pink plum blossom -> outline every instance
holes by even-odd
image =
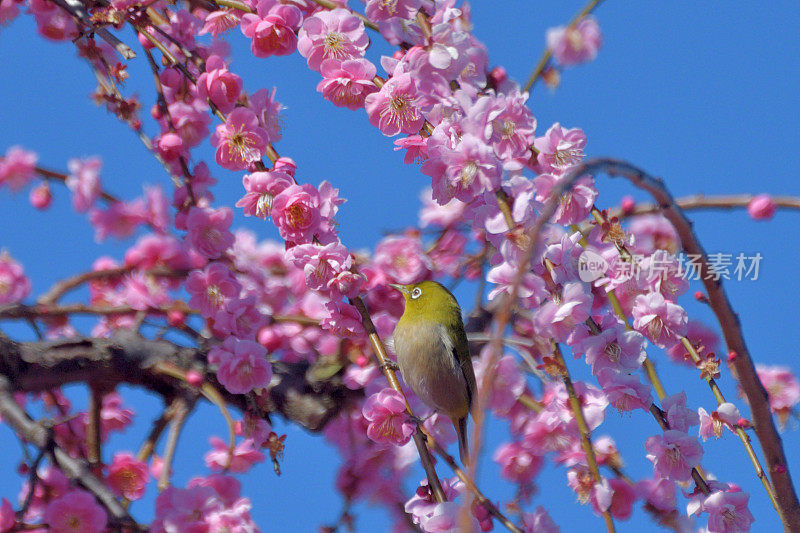
[[[241,339],[254,339],[255,335],[266,322],[264,315],[255,307],[255,296],[249,296],[244,298],[231,300],[226,303],[224,311],[217,312],[214,318],[214,330],[220,332],[225,335],[232,335]]]
[[[205,139],[208,134],[208,127],[210,123],[210,119],[207,113],[207,106],[203,105],[200,100],[196,100],[191,105],[181,101],[174,102],[169,105],[169,115],[172,119],[177,134],[180,138],[183,149],[187,150],[198,145]],[[193,184],[196,188],[198,178],[196,170]]]
[[[637,376],[619,372],[609,369],[600,372],[597,377],[599,382],[611,405],[620,411],[629,411],[635,409],[640,409],[647,410],[652,402],[649,385],[642,384]]]
[[[203,478],[194,478],[189,481],[187,488],[183,489],[172,486],[161,493],[156,500],[156,516],[149,530],[154,533],[169,533],[179,531],[183,533],[204,533],[228,531],[232,533],[255,533],[259,530],[250,517],[251,500],[241,497],[241,485],[232,477],[220,474],[213,474]]]
[[[333,301],[325,304],[326,316],[321,320],[320,325],[322,328],[328,330],[335,335],[341,337],[360,337],[364,335],[365,331],[361,321],[361,316],[355,307],[346,303]]]
[[[459,144],[453,149],[441,147],[433,151],[429,140],[429,158],[422,165],[422,172],[433,178],[432,184],[433,198],[441,204],[445,204],[454,198],[468,203],[485,191],[494,191],[499,188],[502,174],[502,163],[490,146],[474,135],[464,133]]]
[[[247,108],[240,107],[235,109],[228,115],[225,123],[217,126],[215,132],[211,137],[211,144],[217,149],[215,154],[216,162],[221,166],[229,170],[246,170],[254,163],[260,160],[265,155],[267,146],[270,140],[267,131],[259,125],[258,119],[253,111]]]
[[[651,255],[644,257],[639,264],[640,269],[639,276],[644,275],[648,290],[661,292],[667,300],[674,301],[688,290],[687,272],[677,258],[665,250],[657,249]]]
[[[446,445],[456,442],[456,434],[451,420],[445,415],[435,411],[433,414],[428,415],[423,424],[423,426],[439,444]]]
[[[657,214],[635,216],[632,218],[629,227],[629,232],[636,237],[631,248],[635,251],[642,254],[651,254],[656,250],[664,250],[671,253],[675,253],[678,250],[679,240],[676,230],[672,225],[663,215]]]
[[[228,471],[235,473],[242,473],[247,471],[255,464],[265,460],[264,454],[257,450],[253,445],[252,439],[246,439],[235,447],[232,458],[230,455],[228,442],[216,436],[212,436],[208,439],[213,449],[205,454],[204,459],[207,467],[216,471],[223,470],[230,460]]]
[[[421,102],[415,81],[409,73],[401,73],[388,80],[379,91],[368,95],[365,100],[365,104],[370,124],[378,128],[385,136],[393,136],[399,133],[412,134],[417,134],[423,125],[425,120],[420,108]]]
[[[771,410],[781,416],[786,416],[791,410],[800,400],[800,385],[796,377],[788,367],[759,365],[755,367],[759,378],[767,392]]]
[[[367,0],[365,10],[366,16],[372,21],[377,22],[386,20],[397,17],[403,19],[412,19],[422,4],[421,0]]]
[[[636,483],[636,490],[648,504],[661,511],[668,512],[674,510],[676,506],[676,486],[675,482],[664,478],[655,478],[640,481]]]
[[[687,324],[686,334],[685,335],[691,344],[701,353],[716,353],[719,345],[719,338],[713,330],[698,321],[690,320]],[[684,364],[688,366],[695,367],[692,358],[682,343],[678,343],[666,350],[667,354],[673,361]]]
[[[457,531],[475,532],[481,530],[477,520],[471,513],[469,516],[469,523],[466,528],[462,525],[460,514],[461,504],[453,501],[448,501],[436,505],[431,515],[423,520],[420,524],[422,530],[428,533],[443,533]]]
[[[103,531],[107,523],[107,515],[105,511],[95,500],[93,494],[80,490],[73,490],[49,503],[44,513],[44,520],[49,526],[49,530],[53,533],[99,533]]]
[[[124,407],[122,397],[116,392],[112,392],[103,397],[101,412],[101,437],[105,440],[112,431],[122,431],[129,427],[132,422],[134,411]]]
[[[419,213],[420,226],[425,227],[432,225],[446,227],[458,222],[464,214],[466,204],[456,199],[454,199],[442,205],[432,199],[432,189],[428,188],[420,192],[420,200],[424,203]]]
[[[306,286],[310,289],[319,291],[325,289],[335,276],[351,267],[352,263],[348,250],[339,241],[322,246],[311,244],[305,244],[299,245],[287,251],[286,258],[295,266],[303,270],[306,282]]]
[[[243,183],[246,193],[236,204],[237,208],[242,206],[245,216],[255,216],[264,219],[270,216],[274,197],[294,183],[290,174],[277,170],[267,172],[259,171],[244,176]]]
[[[46,506],[52,501],[60,498],[69,492],[71,488],[69,479],[57,468],[48,465],[44,468],[40,468],[37,472],[39,480],[33,487],[33,494],[29,508],[29,511],[32,515],[41,516],[45,510]],[[19,501],[24,501],[30,490],[29,482],[25,481],[22,486],[19,497]]]
[[[5,155],[0,159],[0,188],[4,185],[8,186],[12,191],[18,191],[28,184],[33,177],[38,157],[36,153],[28,151],[18,146],[12,146],[7,150]]]
[[[547,45],[557,62],[562,66],[569,66],[594,60],[602,43],[602,37],[598,23],[593,17],[584,17],[572,28],[563,26],[547,29],[546,38]]]
[[[174,531],[180,531],[204,533],[208,531],[208,526],[205,522],[205,517],[222,507],[222,503],[214,489],[208,486],[196,486],[184,489],[171,486],[159,494],[155,504],[156,511],[154,520],[150,527],[150,531],[154,533],[166,533]],[[218,452],[227,454],[227,444],[220,441],[225,450]]]
[[[633,487],[626,481],[617,478],[608,480],[595,492],[607,491],[602,497],[597,496],[592,498],[592,505],[596,512],[601,512],[607,510],[615,518],[619,520],[626,520],[631,516],[633,509],[633,505],[637,498],[637,494]],[[599,500],[603,499],[603,503],[608,503],[608,507],[601,509]],[[610,495],[610,503],[607,502]]]
[[[301,11],[296,6],[282,4],[275,0],[260,0],[257,5],[257,14],[248,13],[242,16],[241,23],[242,33],[247,37],[252,39],[251,50],[256,57],[268,57],[272,55],[287,55],[292,53],[297,45],[297,38],[295,31],[300,28],[303,18]]]
[[[75,20],[68,12],[45,0],[32,0],[30,3],[30,9],[35,19],[39,33],[48,39],[56,41],[69,40],[77,38],[80,34]]]
[[[31,288],[30,280],[25,275],[23,267],[18,262],[11,258],[9,254],[4,251],[0,252],[0,305],[17,303],[21,301],[29,295]]]
[[[766,194],[759,194],[750,200],[747,205],[748,214],[755,220],[764,220],[772,218],[776,209],[776,205],[770,196]]]
[[[470,61],[468,50],[481,46],[477,40],[471,38],[470,33],[447,23],[433,24],[432,32],[428,46],[427,64],[446,80],[456,79],[463,72],[467,69]],[[421,69],[414,69],[421,73]],[[432,80],[429,76],[427,81]]]
[[[316,233],[320,229],[323,222],[320,210],[322,202],[319,191],[311,184],[293,185],[287,187],[274,198],[271,213],[272,220],[277,227],[282,238],[299,244],[311,242]]]
[[[691,410],[686,407],[686,392],[682,392],[663,398],[661,402],[661,407],[665,414],[670,429],[685,432],[692,426],[698,425],[700,421],[697,413]]]
[[[158,137],[153,143],[159,154],[165,161],[170,162],[175,161],[181,157],[186,157],[186,152],[184,142],[182,138],[176,133],[168,132]]]
[[[406,513],[408,513],[415,524],[419,524],[431,517],[436,509],[437,503],[426,479],[424,479],[417,488],[414,494],[409,500],[405,502],[404,509]],[[464,489],[463,482],[455,478],[451,480],[443,477],[440,481],[441,486],[448,501],[454,501]]]
[[[67,177],[66,184],[73,195],[72,197],[73,205],[78,212],[85,212],[91,208],[101,193],[99,177],[99,171],[102,165],[100,158],[91,158],[84,160],[71,159],[67,164],[71,174]]]
[[[709,414],[702,407],[698,409],[698,413],[700,422],[699,435],[705,441],[710,437],[719,438],[722,434],[722,430],[725,426],[732,431],[734,431],[742,417],[737,407],[733,404],[729,402],[724,402],[718,406],[718,408]]]
[[[655,345],[661,348],[671,346],[679,341],[680,337],[685,334],[688,319],[685,310],[681,307],[665,299],[661,293],[652,292],[644,295],[640,295],[635,298],[632,314],[634,319],[633,324],[634,328],[642,333]]]
[[[196,82],[198,94],[201,98],[208,99],[223,113],[227,113],[233,110],[242,90],[242,81],[239,76],[229,71],[222,58],[218,56],[211,56],[206,61],[206,70],[199,77]]]
[[[190,264],[183,244],[176,238],[170,235],[148,234],[140,238],[135,245],[129,248],[125,255],[125,266],[141,269],[148,269],[157,266],[165,266],[175,269],[184,269]]]
[[[415,426],[409,419],[406,409],[406,405],[402,395],[398,392],[390,388],[384,388],[383,390],[370,396],[363,405],[362,412],[364,418],[370,422],[367,428],[367,436],[372,440],[379,443],[386,443],[401,446],[407,443],[416,430]]]
[[[577,223],[587,217],[599,193],[595,187],[593,178],[589,176],[583,176],[572,183],[568,190],[560,196],[560,201],[552,220],[558,224],[567,225]],[[533,179],[536,189],[536,200],[543,203],[549,200],[553,190],[560,183],[560,176],[544,173]]]
[[[238,297],[241,287],[227,267],[217,262],[208,264],[202,271],[195,270],[190,273],[185,284],[187,292],[192,296],[188,303],[192,308],[200,310],[203,317],[212,319],[228,300]]]
[[[240,24],[242,12],[234,9],[223,9],[209,12],[205,19],[204,24],[198,34],[199,35],[211,34],[213,37],[217,37],[236,27]]]
[[[252,94],[249,99],[251,108],[258,118],[259,125],[266,130],[269,141],[274,143],[281,140],[281,119],[280,112],[285,107],[275,99],[276,91],[276,87],[270,91],[266,89],[261,89]],[[295,174],[284,168],[278,168],[277,161],[274,170],[281,170],[291,175]],[[279,158],[279,162],[282,159],[288,158]]]
[[[551,333],[553,337],[563,342],[574,332],[577,325],[582,323],[589,317],[593,298],[588,288],[582,282],[571,282],[564,285],[561,298],[559,304],[552,300],[548,301],[535,312],[534,321],[540,330]]]
[[[229,208],[212,209],[208,208],[192,207],[186,221],[188,232],[188,240],[196,251],[208,258],[212,259],[220,257],[234,243],[234,236],[229,230],[232,221],[233,213]]]
[[[485,102],[485,109],[481,114],[481,123],[485,123],[486,136],[488,141],[493,147],[496,155],[501,158],[508,168],[509,163],[520,158],[528,159],[531,155],[530,148],[535,139],[536,120],[529,109],[525,104],[528,98],[528,94],[515,91],[508,94],[500,94],[493,98],[483,97],[479,102]],[[521,163],[513,168],[523,168]]]
[[[541,173],[559,173],[580,162],[584,156],[584,148],[587,142],[586,136],[582,130],[577,128],[565,129],[558,123],[554,123],[547,131],[544,136],[535,139],[534,146],[538,152],[537,161]]]
[[[546,510],[541,506],[537,506],[533,513],[523,513],[523,521],[522,528],[524,533],[559,533],[560,529],[550,517]]]
[[[221,474],[212,474],[206,477],[198,477],[191,479],[187,485],[188,488],[197,487],[211,487],[216,493],[216,495],[224,506],[230,507],[242,500],[241,495],[241,483],[236,478],[229,475]]]
[[[108,467],[107,482],[114,492],[132,501],[141,498],[144,493],[149,477],[149,471],[146,463],[138,460],[128,453],[117,453]]]
[[[534,452],[522,442],[511,442],[500,446],[496,451],[493,458],[501,467],[501,475],[506,478],[514,482],[523,484],[529,482],[534,478],[541,468],[543,463],[542,457]]]
[[[707,497],[703,503],[703,510],[709,514],[708,525],[709,532],[720,533],[745,533],[751,530],[751,525],[755,520],[748,508],[749,494],[742,492],[732,492],[717,491]]]
[[[494,363],[494,383],[490,385],[491,391],[490,406],[497,413],[502,415],[508,413],[513,406],[526,389],[525,379],[520,370],[514,357],[506,354]],[[484,382],[484,376],[487,371],[486,365],[490,362],[491,349],[487,344],[481,352],[479,360],[475,362],[475,372],[478,384],[482,386]]]
[[[417,162],[422,163],[427,157],[427,138],[417,134],[394,140],[395,151],[405,149],[404,164],[410,164]],[[427,191],[428,200],[430,200],[430,190]],[[423,191],[422,196],[425,196],[426,191]]]
[[[266,358],[266,350],[260,344],[247,340],[235,339],[232,343],[224,344],[222,350],[217,354],[220,358],[219,367],[217,374],[220,383],[232,394],[245,394],[256,388],[262,388],[267,386],[272,378],[272,370]]]
[[[391,281],[405,285],[419,282],[429,278],[431,273],[432,265],[424,250],[420,239],[408,236],[389,236],[382,240],[376,247],[373,259],[373,264],[385,273]]]
[[[246,413],[243,420],[237,421],[236,426],[236,432],[238,436],[242,436],[253,441],[254,447],[259,448],[270,439],[269,437],[272,432],[272,428],[269,422],[249,413]]]
[[[327,283],[327,290],[330,291],[331,298],[336,299],[340,297],[353,298],[357,297],[365,284],[365,278],[363,274],[346,271],[341,271]]]
[[[592,373],[596,375],[604,369],[609,368],[617,371],[632,372],[638,369],[646,357],[645,345],[646,341],[642,335],[635,331],[626,330],[622,325],[616,324],[604,329],[598,334],[588,336],[580,345],[579,350],[585,353],[586,362],[592,366]]]
[[[343,62],[347,60],[363,58],[367,47],[369,43],[369,39],[365,31],[364,23],[347,9],[337,8],[336,9],[319,11],[310,17],[306,18],[298,34],[298,42],[297,47],[300,54],[307,59],[309,68],[319,72],[324,61],[328,59],[333,59]],[[324,78],[330,77],[323,73]]]
[[[121,290],[119,296],[121,300],[120,304],[126,303],[132,308],[136,310],[143,311],[150,309],[161,307],[171,302],[166,290],[165,282],[161,281],[155,280],[142,272],[133,272],[125,276],[124,275]]]
[[[365,58],[343,60],[327,59],[322,62],[320,69],[323,79],[317,86],[317,91],[322,93],[324,98],[339,107],[345,107],[354,111],[363,108],[366,96],[377,91],[373,82],[376,72],[375,66]]]
[[[663,435],[657,435],[648,438],[645,443],[645,448],[648,453],[647,458],[653,463],[655,471],[660,476],[676,481],[689,481],[691,477],[691,469],[699,463],[703,454],[703,450],[697,439],[689,436],[684,432],[673,430],[666,430]]]
[[[113,202],[105,210],[94,208],[90,209],[89,214],[90,221],[95,229],[95,238],[99,243],[110,236],[120,239],[130,236],[139,226],[148,222],[147,207],[143,200],[139,199],[132,202]]]

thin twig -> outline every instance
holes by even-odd
[[[82,3],[76,0],[53,0],[53,2],[69,14],[80,24],[86,27],[88,33],[95,33],[103,39],[125,59],[129,60],[135,58],[136,54],[132,49],[103,27],[95,27],[85,9]]]
[[[159,491],[163,491],[169,487],[173,460],[174,460],[178,439],[184,424],[195,402],[195,399],[190,400],[181,396],[177,396],[173,401],[171,406],[173,413],[169,423],[169,428],[163,458],[163,468],[158,483],[158,487]]]
[[[561,377],[567,391],[569,398],[569,402],[577,425],[581,443],[587,461],[587,465],[594,481],[595,485],[600,484],[602,480],[591,440],[590,431],[582,411],[581,401],[577,395],[567,367],[560,349],[557,343],[552,342],[553,353],[560,368]],[[616,530],[610,513],[608,509],[602,511],[607,531],[612,533]]]
[[[160,437],[171,418],[173,413],[172,406],[170,405],[162,411],[161,415],[153,422],[150,432],[141,446],[137,454],[137,459],[141,461],[147,461],[153,453]]]
[[[756,195],[749,194],[737,195],[723,195],[709,196],[700,194],[674,199],[675,204],[685,211],[690,210],[713,210],[717,209],[728,210],[746,208],[750,202]],[[660,211],[660,206],[650,203],[638,203],[631,209],[616,208],[608,210],[609,216],[621,219],[633,216],[656,213]],[[770,196],[770,199],[777,208],[800,210],[800,196]]]
[[[34,171],[42,177],[46,179],[59,181],[65,184],[69,175],[55,171],[38,166],[34,167]],[[119,199],[101,190],[99,197],[109,203],[120,203]]]

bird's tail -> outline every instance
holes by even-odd
[[[460,458],[463,465],[467,466],[469,459],[469,451],[467,437],[467,422],[468,418],[466,416],[458,419],[454,424],[457,435]]]

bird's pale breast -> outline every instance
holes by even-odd
[[[453,419],[465,416],[469,410],[466,381],[453,352],[453,343],[443,325],[401,320],[396,327],[394,344],[399,366],[404,380],[419,398],[428,405],[435,408]]]

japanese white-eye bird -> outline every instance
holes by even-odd
[[[431,408],[448,416],[454,425],[458,440],[460,459],[465,465],[468,461],[467,422],[476,392],[476,381],[466,335],[458,302],[448,289],[434,281],[425,281],[409,285],[390,285],[404,294],[405,310],[394,330],[394,346],[400,371],[404,380],[418,397]]]

